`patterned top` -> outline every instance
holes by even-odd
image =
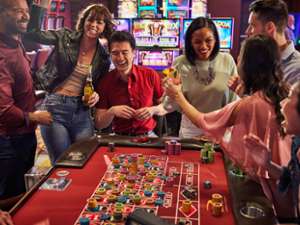
[[[189,102],[201,112],[210,112],[221,108],[230,102],[236,99],[234,93],[230,91],[227,85],[228,79],[233,75],[237,75],[237,69],[234,60],[230,54],[220,52],[211,62],[197,60],[195,66],[190,64],[185,55],[180,56],[175,59],[173,65],[178,71],[181,77],[183,94]],[[198,136],[203,132],[197,127],[183,114],[182,117],[180,131],[180,137],[187,138]],[[173,110],[179,110],[175,103],[171,103]],[[164,100],[164,104],[167,105],[168,100]]]

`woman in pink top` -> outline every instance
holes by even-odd
[[[280,109],[280,101],[287,96],[288,90],[286,86],[282,81],[282,72],[280,68],[280,55],[278,47],[276,43],[272,38],[261,35],[257,35],[246,40],[241,51],[238,63],[238,71],[244,86],[245,96],[219,110],[209,113],[202,113],[195,109],[184,97],[179,86],[175,85],[169,79],[166,83],[166,93],[178,103],[182,110],[193,123],[205,131],[207,135],[211,136],[222,145],[224,151],[230,158],[235,163],[241,167],[248,173],[250,177],[261,183],[265,193],[273,202],[277,212],[283,212],[287,217],[286,205],[281,205],[282,195],[277,191],[276,184],[276,180],[269,177],[268,172],[253,161],[244,145],[243,137],[248,134],[254,134],[260,138],[271,150],[271,157],[273,161],[280,165],[286,165],[289,160],[289,149],[285,143],[290,141],[289,136],[282,140],[283,132],[280,125],[283,118]]]
[[[286,198],[285,202],[287,206],[292,207],[291,211],[295,214],[294,218],[278,218],[282,222],[289,222],[295,224],[300,224],[300,206],[299,202],[300,198],[299,192],[300,176],[300,128],[300,82],[297,82],[292,86],[288,97],[281,102],[281,110],[285,120],[282,122],[282,126],[287,134],[293,135],[293,141],[291,146],[291,159],[288,165],[283,167],[275,163],[271,160],[270,151],[263,141],[254,135],[253,134],[247,135],[244,139],[246,148],[252,153],[250,155],[257,164],[267,169],[270,176],[274,179],[278,179],[278,188]]]

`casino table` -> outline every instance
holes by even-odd
[[[31,225],[42,221],[49,220],[51,225],[59,225],[63,224],[67,225],[78,224],[78,220],[87,204],[87,200],[92,196],[98,186],[100,181],[108,169],[108,160],[119,154],[140,154],[148,156],[166,157],[169,163],[178,163],[179,167],[183,171],[185,163],[193,163],[195,170],[193,186],[197,189],[197,198],[192,203],[196,211],[188,220],[195,224],[215,225],[222,224],[270,224],[270,218],[274,217],[271,212],[269,203],[262,196],[261,191],[252,191],[250,196],[245,197],[245,193],[241,189],[245,188],[248,193],[253,182],[246,180],[235,180],[236,178],[229,176],[222,152],[216,152],[214,163],[204,164],[200,162],[200,150],[203,143],[192,141],[182,140],[182,151],[180,155],[165,155],[161,151],[164,147],[164,140],[158,139],[153,139],[146,143],[140,143],[133,141],[131,137],[103,136],[74,144],[62,157],[59,161],[58,165],[51,169],[47,176],[32,188],[10,212],[16,225]],[[179,209],[184,199],[181,194],[184,180],[180,174],[174,186],[177,187],[176,191],[173,190],[173,195],[172,206],[167,209],[158,209],[158,215],[166,218],[169,222],[178,223],[179,219],[184,217]],[[245,219],[239,215],[239,207],[251,198],[254,198],[266,204],[266,216],[259,220],[255,219]],[[67,179],[71,180],[70,184],[62,191],[45,190],[39,189],[44,181],[50,178],[57,178],[61,171],[68,171]],[[212,215],[211,210],[207,210],[207,203],[215,192],[223,196],[224,207],[222,215],[217,217]],[[85,154],[84,161],[78,165],[72,164],[71,160],[67,156],[79,150]],[[211,188],[208,189],[202,184],[208,180],[212,183]],[[106,145],[112,142],[115,144],[113,151]]]

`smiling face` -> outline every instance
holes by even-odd
[[[100,34],[104,31],[105,27],[105,23],[103,17],[99,15],[96,15],[92,10],[87,17],[84,23],[84,35],[89,38],[96,39],[94,38],[99,38]]]
[[[259,20],[257,14],[252,12],[251,12],[249,16],[248,22],[248,26],[246,30],[245,34],[249,37],[253,36],[257,34],[268,34],[268,32],[266,30],[265,26],[262,21]]]
[[[300,115],[297,109],[298,101],[299,101],[298,96],[299,92],[299,88],[297,84],[296,84],[294,85],[293,85],[290,91],[289,96],[282,101],[281,102],[281,107],[282,107],[281,111],[284,117],[284,121],[282,122],[282,126],[287,134],[294,134],[299,136],[300,134]]]
[[[121,75],[128,75],[131,71],[133,63],[134,57],[134,51],[131,46],[129,42],[124,42],[112,42],[110,46],[110,48],[111,58],[114,65],[118,71]]]
[[[192,33],[191,40],[192,46],[197,56],[197,59],[202,60],[208,60],[214,48],[216,41],[214,37],[213,31],[209,28],[206,27],[199,29]]]
[[[14,36],[27,31],[27,27],[29,20],[30,16],[29,15],[29,11],[27,3],[25,0],[13,0],[8,3],[8,5],[3,10],[0,14],[1,21],[3,25],[4,32],[8,34],[8,35],[12,35]]]

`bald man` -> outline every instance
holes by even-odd
[[[0,93],[0,200],[16,196],[25,192],[24,174],[33,166],[35,154],[36,146],[35,128],[37,123],[46,124],[50,124],[52,120],[51,115],[45,111],[35,111],[34,105],[36,101],[32,82],[30,64],[23,47],[20,37],[22,33],[26,32],[29,19],[29,11],[26,0],[0,0]]]

